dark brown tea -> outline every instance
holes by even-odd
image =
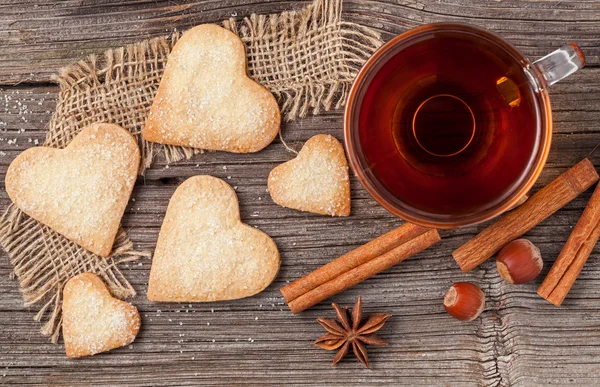
[[[517,58],[485,37],[462,31],[433,31],[409,39],[386,59],[366,86],[358,114],[358,141],[364,164],[381,188],[397,199],[400,205],[422,214],[434,214],[441,219],[467,215],[492,207],[510,196],[531,170],[537,150],[539,137],[543,135],[539,117],[542,111],[542,103]]]

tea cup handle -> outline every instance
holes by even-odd
[[[569,43],[549,54],[535,61],[534,64],[544,77],[547,86],[550,86],[559,81],[567,77],[585,65],[585,57],[581,49],[574,43]]]

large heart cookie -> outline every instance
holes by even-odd
[[[142,133],[145,140],[159,143],[185,146],[204,149],[243,153],[259,151],[272,142],[278,132],[280,123],[280,114],[278,105],[272,94],[265,88],[248,77],[246,73],[246,58],[244,45],[238,36],[216,25],[206,24],[191,29],[182,35],[171,52],[147,121]]]
[[[322,214],[336,216],[348,216],[350,212],[350,189],[347,160],[342,146],[333,136],[321,134],[313,137],[306,142],[296,158],[280,165],[273,169],[269,175],[268,182],[268,190],[275,203],[285,207]]]
[[[84,273],[74,277],[67,282],[63,291],[63,322],[62,329],[67,357],[74,358],[92,355],[129,344],[134,341],[140,327],[140,316],[136,307],[126,302],[113,298],[103,281],[93,273]]]
[[[161,229],[153,259],[148,288],[148,299],[152,301],[191,302],[199,302],[238,299],[253,295],[265,289],[274,279],[278,271],[280,262],[278,250],[272,239],[264,233],[241,222],[237,198],[234,190],[226,182],[211,176],[196,176],[188,179],[176,190],[171,199]]]
[[[10,164],[6,176],[6,191],[15,205],[27,214],[90,251],[104,257],[109,256],[123,214],[136,179],[140,158],[137,143],[129,132],[117,125],[97,123],[84,128],[63,150],[46,147],[34,147],[23,152]]]

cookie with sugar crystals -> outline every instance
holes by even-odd
[[[241,222],[236,192],[226,183],[220,179],[207,175],[191,177],[179,186],[171,198],[160,232],[152,263],[147,296],[150,301],[185,302],[202,302],[237,299],[251,296],[264,290],[276,277],[280,264],[279,252],[273,240],[265,233]]]
[[[17,207],[30,216],[95,254],[105,257],[110,254],[121,220],[137,177],[140,156],[137,142],[128,131],[117,125],[101,123],[97,123],[86,127],[63,149],[44,147],[34,147],[26,150],[15,158],[8,168],[5,180],[6,190],[11,200]]]
[[[141,324],[141,320],[137,308],[129,303],[113,298],[103,281],[96,275],[92,273],[84,273],[71,278],[67,283],[63,291],[63,318],[62,329],[66,353],[69,358],[77,358],[97,354],[132,343],[136,337]]]
[[[256,152],[270,144],[278,133],[280,122],[280,112],[276,100],[268,90],[248,77],[246,71],[246,57],[244,45],[240,38],[232,32],[213,24],[205,24],[194,27],[183,34],[169,55],[167,64],[145,126],[142,132],[143,138],[148,141],[204,149],[241,153]]]
[[[348,166],[343,147],[339,141],[330,135],[320,134],[312,137],[306,142],[296,158],[282,164],[273,169],[269,175],[268,182],[268,190],[274,202],[282,206],[304,211],[333,216],[349,216],[351,204]]]

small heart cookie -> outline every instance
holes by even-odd
[[[263,290],[275,279],[280,263],[279,252],[273,240],[266,234],[241,222],[237,198],[234,190],[226,182],[211,176],[196,176],[188,179],[178,187],[171,199],[162,225],[152,263],[148,289],[148,299],[152,301],[183,302],[201,302],[237,299],[251,296]]]
[[[15,205],[31,217],[45,224],[72,241],[100,256],[107,257],[110,253],[126,206],[136,179],[140,158],[137,142],[129,132],[117,125],[97,123],[84,128],[69,144],[64,150],[46,147],[36,147],[28,149],[22,153],[10,164],[5,178],[6,191]]]
[[[333,136],[321,134],[312,137],[306,142],[296,158],[282,164],[273,169],[269,175],[268,182],[268,190],[274,202],[282,206],[304,211],[333,216],[348,216],[350,212],[350,188],[347,162],[343,147]]]
[[[246,57],[244,45],[240,38],[230,31],[213,24],[205,24],[193,28],[184,33],[178,41],[169,56],[168,61],[142,135],[147,141],[205,149],[242,153],[255,152],[262,149],[272,142],[278,132],[280,124],[280,114],[278,105],[272,94],[265,88],[248,77],[246,73]]]
[[[129,303],[113,298],[105,284],[97,275],[90,273],[84,273],[71,278],[67,283],[63,291],[63,319],[62,330],[64,339],[66,354],[69,358],[77,358],[96,354],[126,345],[133,342],[139,330],[141,322],[137,308]]]

